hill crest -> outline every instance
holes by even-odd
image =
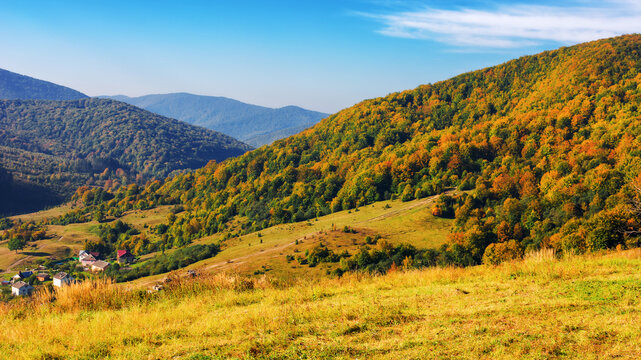
[[[157,94],[134,97],[129,97],[122,95],[107,97],[134,105],[162,115],[178,119],[194,125],[202,126],[231,136],[256,147],[271,143],[276,140],[295,134],[304,129],[314,125],[328,114],[308,110],[292,105],[279,108],[272,108],[249,104],[225,97],[197,95],[184,93]]]
[[[53,100],[75,100],[89,97],[88,96],[73,89],[46,81],[37,79],[2,69],[0,69],[0,99],[7,99],[12,100],[16,99]]]

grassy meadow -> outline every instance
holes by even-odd
[[[407,243],[420,248],[436,247],[444,243],[451,228],[452,220],[433,216],[430,211],[436,196],[405,202],[394,200],[380,202],[353,210],[342,211],[305,222],[279,225],[246,235],[228,237],[238,230],[233,227],[227,232],[203,238],[193,242],[199,244],[221,242],[223,251],[215,257],[192,265],[188,268],[204,269],[208,271],[232,271],[244,274],[267,270],[274,277],[285,278],[301,276],[323,276],[332,265],[324,264],[315,269],[297,266],[284,260],[287,255],[299,255],[321,243],[336,251],[357,251],[365,242],[366,237],[379,235],[392,244]],[[85,240],[96,240],[99,222],[91,221],[86,223],[63,225],[46,225],[47,239],[30,242],[29,247],[17,253],[9,251],[5,244],[0,244],[0,271],[10,275],[23,268],[27,268],[39,258],[66,258],[82,249]],[[152,237],[150,229],[164,221],[170,213],[170,205],[142,211],[138,210],[125,213],[120,219]],[[12,219],[39,221],[49,216],[58,215],[69,206],[18,216]],[[135,281],[132,286],[148,285],[165,275],[160,275]],[[355,229],[357,233],[345,233],[341,230],[346,226]],[[156,253],[141,256],[145,259],[153,257]]]
[[[399,359],[450,358],[464,359],[637,358],[641,350],[639,323],[641,319],[641,250],[555,259],[551,254],[541,253],[519,262],[467,268],[433,268],[417,271],[397,271],[384,276],[352,275],[341,278],[300,279],[285,283],[263,276],[248,277],[227,273],[207,274],[191,279],[177,278],[163,291],[152,294],[103,283],[85,283],[58,293],[54,302],[50,293],[36,295],[30,305],[14,302],[4,306],[0,319],[0,353],[11,359],[202,359],[359,358],[390,358]]]
[[[273,278],[284,280],[301,277],[308,278],[318,278],[326,276],[327,271],[338,265],[325,263],[313,268],[286,261],[286,255],[301,255],[322,243],[330,249],[337,252],[347,251],[353,254],[366,244],[367,236],[374,237],[378,235],[388,242],[394,244],[411,244],[419,248],[437,247],[445,242],[452,226],[453,220],[432,216],[431,211],[436,196],[407,202],[396,200],[379,202],[354,210],[342,211],[308,221],[274,226],[257,232],[225,239],[225,233],[199,239],[194,243],[206,244],[214,242],[222,242],[222,251],[214,257],[191,265],[186,268],[209,272],[232,272],[244,275],[251,275],[258,271],[267,273]],[[166,276],[162,274],[136,280],[131,283],[132,287],[148,286]],[[342,230],[347,226],[357,233],[346,233]]]

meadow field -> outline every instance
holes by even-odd
[[[430,211],[437,196],[427,198],[405,202],[398,200],[383,201],[357,209],[342,211],[308,221],[274,226],[260,231],[244,235],[230,235],[238,230],[232,226],[225,232],[196,240],[195,244],[221,243],[222,252],[215,257],[190,265],[189,269],[205,269],[209,271],[232,271],[245,274],[268,270],[273,277],[285,278],[300,276],[319,277],[334,265],[323,264],[317,268],[298,267],[285,261],[287,255],[299,255],[321,243],[336,251],[347,251],[354,253],[365,244],[365,238],[379,236],[393,244],[407,243],[420,248],[435,248],[444,243],[454,220],[432,216]],[[85,223],[62,225],[46,225],[47,239],[32,241],[24,251],[12,252],[0,243],[0,272],[9,277],[19,270],[29,268],[38,261],[51,257],[60,259],[77,254],[83,247],[85,240],[94,241],[98,239],[97,230],[100,224],[96,220]],[[170,212],[170,206],[162,206],[148,210],[139,210],[127,212],[119,219],[153,238],[152,228],[165,220]],[[14,220],[39,221],[49,216],[59,214],[70,206],[66,205],[59,208],[13,217]],[[160,275],[136,280],[132,286],[148,285],[165,276]],[[158,254],[154,252],[140,257],[143,261]],[[342,231],[347,226],[357,233],[346,233]],[[102,223],[109,224],[115,220]]]
[[[2,307],[0,322],[0,352],[8,359],[290,359],[378,358],[411,359],[440,358],[464,359],[637,358],[641,350],[639,323],[641,319],[641,249],[624,251],[556,259],[552,252],[531,253],[525,260],[496,266],[479,266],[467,268],[433,268],[407,271],[399,270],[380,276],[353,274],[338,278],[278,280],[267,275],[248,277],[232,273],[203,274],[194,278],[177,277],[162,291],[150,294],[107,283],[86,283],[64,289],[57,294],[39,293],[29,303],[13,302]]]

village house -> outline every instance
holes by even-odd
[[[16,281],[12,286],[12,295],[17,296],[22,296],[29,295],[33,289],[33,287],[29,285],[29,284],[22,281]]]
[[[109,263],[101,260],[97,260],[99,261],[95,261],[92,266],[91,269],[93,272],[101,272],[106,270],[110,265]]]
[[[96,259],[92,254],[82,251],[81,252],[79,256],[79,261],[84,267],[88,267],[93,265],[96,261]]]
[[[96,251],[89,252],[85,250],[80,250],[79,253],[79,258],[82,258],[83,256],[90,255],[94,257],[97,261],[100,257],[100,253]]]
[[[117,261],[122,264],[125,263],[129,263],[133,262],[134,258],[134,255],[133,255],[126,250],[118,250],[117,253]]]
[[[73,279],[70,275],[65,272],[60,272],[53,276],[53,286],[60,287],[64,287],[62,286],[69,285],[73,280]]]
[[[31,271],[26,271],[22,272],[19,272],[12,278],[14,282],[19,281],[23,279],[25,279],[33,275],[33,272]]]
[[[49,274],[44,273],[40,273],[35,277],[39,280],[37,281],[43,282],[49,280],[50,278]]]

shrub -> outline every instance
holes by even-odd
[[[509,261],[523,258],[523,250],[518,242],[514,240],[510,240],[508,241],[499,243],[495,243],[488,245],[484,252],[483,259],[483,263],[486,264],[497,265],[505,261]]]
[[[608,212],[603,211],[596,215],[588,222],[587,227],[588,231],[587,242],[588,247],[593,251],[604,249],[614,248],[618,245],[624,243],[624,231],[628,220],[622,215],[620,211],[613,210]]]

